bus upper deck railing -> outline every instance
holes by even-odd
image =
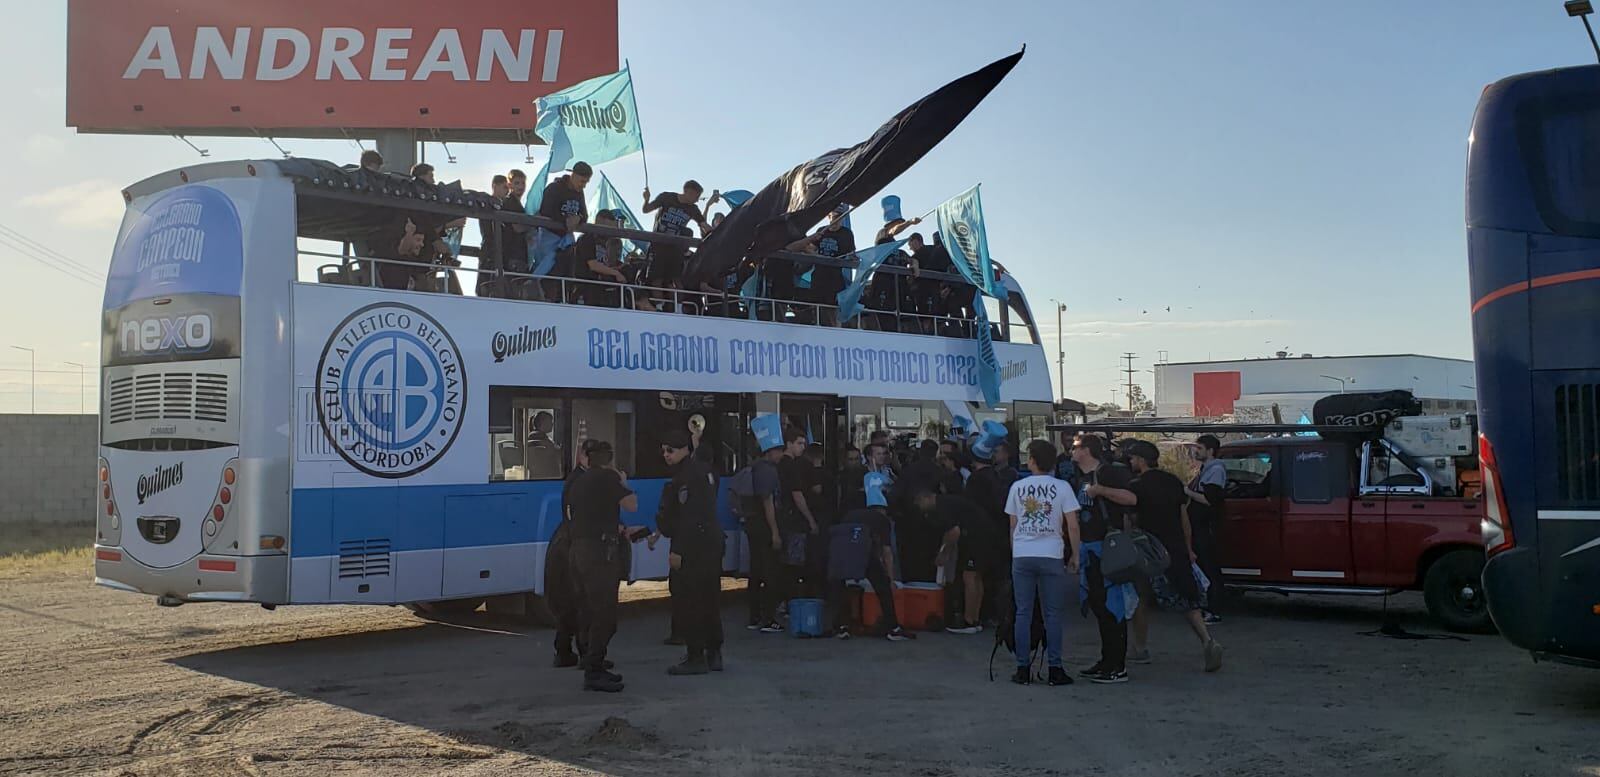
[[[317,267],[317,282],[380,288],[378,267],[389,265],[403,268],[412,280],[412,291],[459,294],[463,292],[455,273],[471,273],[478,278],[473,288],[491,291],[494,298],[584,305],[589,307],[676,312],[688,315],[711,316],[773,322],[831,326],[861,330],[970,337],[978,323],[975,318],[943,316],[864,306],[859,314],[847,322],[838,322],[838,307],[810,301],[680,289],[594,279],[524,273],[345,254],[300,250],[298,255],[338,260]],[[1004,342],[1007,327],[999,322],[991,322],[993,339]],[[892,330],[884,325],[893,321]]]

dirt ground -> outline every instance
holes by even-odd
[[[664,675],[679,649],[660,645],[667,619],[658,602],[628,604],[612,653],[629,686],[621,695],[583,693],[577,671],[549,668],[548,631],[429,624],[398,608],[312,607],[277,610],[222,604],[160,609],[149,598],[94,588],[81,562],[0,574],[0,774],[213,775],[558,775],[919,775],[1077,774],[1116,777],[1168,775],[1486,775],[1600,775],[1600,672],[1535,664],[1496,637],[1410,641],[1358,635],[1379,623],[1378,603],[1355,599],[1251,598],[1216,630],[1228,651],[1223,672],[1206,676],[1194,641],[1174,618],[1159,619],[1151,631],[1155,664],[1137,668],[1127,685],[1020,688],[986,675],[992,637],[927,634],[915,642],[802,640],[729,629],[728,672],[692,679]],[[1097,648],[1091,622],[1072,618],[1068,630],[1069,663],[1090,664]],[[1433,633],[1418,600],[1405,596],[1390,606],[1408,629]],[[740,608],[730,605],[724,622],[736,627]]]

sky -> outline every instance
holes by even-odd
[[[882,193],[899,195],[909,216],[981,182],[991,253],[1018,277],[1036,313],[1054,379],[1057,334],[1064,334],[1065,396],[1097,403],[1112,399],[1128,351],[1147,393],[1154,362],[1259,357],[1281,350],[1322,355],[1409,353],[1471,358],[1463,212],[1464,161],[1472,111],[1483,86],[1514,73],[1591,62],[1589,42],[1556,0],[1274,2],[985,2],[862,3],[820,0],[804,3],[702,1],[682,4],[620,0],[620,52],[631,62],[654,191],[672,190],[691,176],[711,188],[756,190],[799,161],[864,139],[891,114],[949,80],[1027,45],[1027,54],[1006,81],[944,142]],[[201,161],[191,148],[172,138],[78,134],[65,126],[66,3],[11,3],[13,37],[0,51],[8,108],[0,113],[0,141],[9,152],[10,184],[0,192],[0,328],[0,412],[74,412],[95,405],[101,284],[122,212],[121,188],[148,175]],[[492,173],[529,165],[520,146],[452,146],[456,164],[433,143],[425,151],[443,179],[486,190]],[[274,158],[278,152],[262,140],[195,138],[215,158]],[[279,140],[294,155],[353,162],[359,151],[348,141]],[[626,197],[636,198],[645,183],[639,156],[601,166]],[[1067,306],[1058,331],[1055,299]]]

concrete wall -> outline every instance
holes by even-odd
[[[95,516],[94,489],[98,456],[98,417],[93,415],[23,414],[0,414],[0,524],[22,522],[91,524]]]

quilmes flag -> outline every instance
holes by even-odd
[[[625,67],[618,72],[590,79],[558,92],[538,98],[535,134],[548,144],[550,152],[542,173],[532,181],[525,202],[526,213],[535,213],[542,202],[543,189],[550,173],[566,169],[572,161],[585,161],[592,165],[604,163],[641,150],[643,146],[630,71]]]
[[[973,285],[993,297],[1001,298],[1005,296],[995,279],[993,267],[989,255],[978,185],[969,190],[948,200],[937,208],[939,231],[954,266]]]
[[[866,140],[851,147],[834,149],[790,169],[758,192],[750,201],[737,208],[704,241],[692,260],[687,275],[690,289],[701,280],[725,275],[745,256],[765,256],[803,237],[807,231],[842,201],[856,207],[873,196],[920,159],[950,133],[1022,59],[1021,51],[954,80],[899,112]]]
[[[1000,366],[992,341],[992,330],[987,314],[983,292],[979,290],[975,294],[973,303],[976,320],[979,368],[978,375],[980,389],[987,407],[994,408],[999,404],[1001,376]]]
[[[858,259],[858,267],[853,281],[837,295],[837,302],[840,312],[841,323],[853,320],[862,310],[861,298],[875,270],[907,242],[903,239],[877,245],[854,252]]]
[[[591,214],[597,213],[602,210],[615,210],[622,214],[622,227],[633,230],[646,231],[621,195],[615,189],[604,172],[598,172],[598,185],[589,187],[592,194],[588,207]],[[648,243],[639,243],[626,239],[621,239],[624,254],[637,250],[642,252],[648,249]]]

